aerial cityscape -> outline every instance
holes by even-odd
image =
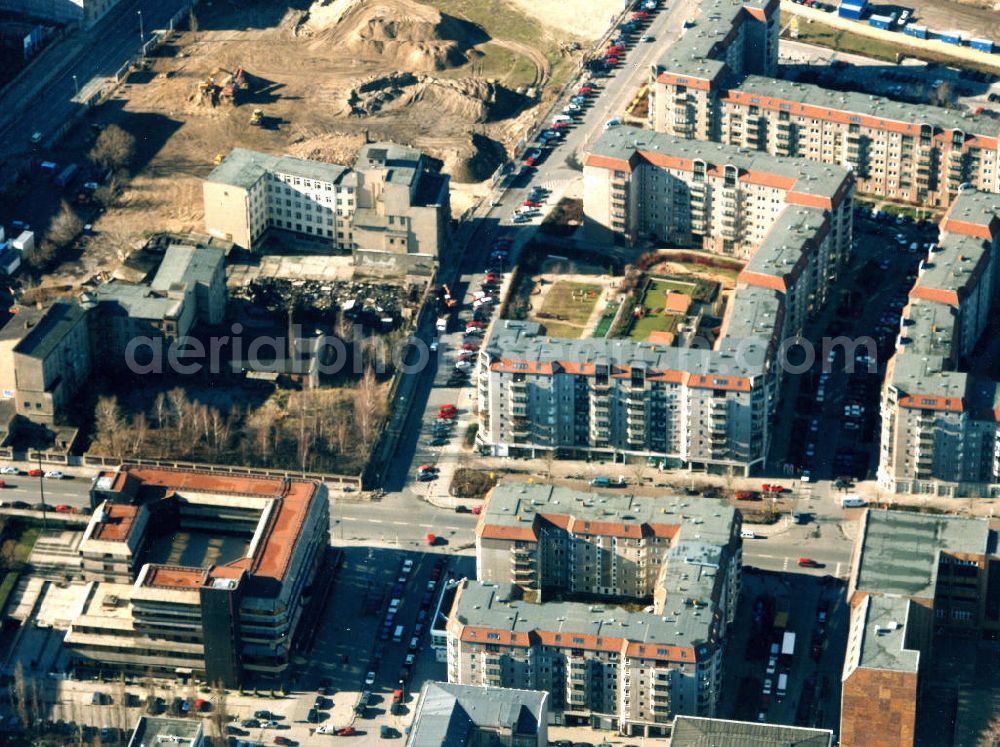
[[[0,0],[0,746],[237,747],[394,744],[423,747],[1000,747],[1000,278],[1000,6],[993,0],[911,0],[903,5],[851,0],[95,0]]]

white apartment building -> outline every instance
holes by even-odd
[[[571,490],[514,484],[497,487],[488,502],[477,541],[478,577],[511,577],[504,567],[520,563],[522,547],[532,547],[542,599],[551,590],[602,595],[611,599],[652,600],[653,612],[629,612],[610,603],[553,602],[529,603],[521,599],[520,586],[483,580],[461,582],[451,611],[447,636],[448,678],[453,683],[548,690],[553,721],[558,724],[583,724],[631,735],[658,736],[668,734],[670,720],[677,714],[711,716],[716,712],[721,687],[723,642],[733,621],[740,587],[742,560],[739,513],[730,506],[702,499],[694,509],[684,498],[639,499],[599,494],[574,495]],[[640,555],[656,559],[655,582],[633,597],[631,585],[614,586],[616,568],[627,579]],[[550,560],[562,557],[565,571],[554,575],[545,566]],[[564,526],[562,537],[549,533]]]
[[[902,316],[895,354],[888,364],[881,405],[882,422],[878,477],[883,488],[896,492],[929,492],[947,495],[1000,495],[1000,392],[995,381],[980,373],[968,373],[970,355],[983,336],[995,307],[1000,262],[996,261],[1000,240],[1000,195],[965,190],[959,193],[941,224],[942,236],[924,260]]]
[[[268,230],[290,231],[301,239],[315,242],[324,251],[351,252],[358,264],[408,270],[432,267],[448,238],[450,215],[449,182],[419,150],[392,144],[368,144],[363,147],[353,168],[289,157],[279,157],[237,148],[203,182],[206,229],[213,235],[224,237],[251,251],[259,251]]]
[[[989,192],[1000,192],[1000,123],[988,117],[956,112],[937,107],[904,103],[855,92],[830,91],[814,85],[774,79],[777,45],[755,48],[749,58],[741,41],[756,19],[755,13],[770,20],[777,15],[769,4],[766,10],[721,0],[701,4],[693,26],[660,59],[651,72],[649,124],[653,130],[688,139],[721,142],[761,152],[845,166],[855,171],[858,191],[918,204],[947,205],[965,183]],[[763,51],[775,54],[774,59],[759,57]]]

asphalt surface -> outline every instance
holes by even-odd
[[[172,16],[185,4],[184,0],[123,0],[92,28],[59,41],[56,49],[46,51],[46,57],[27,71],[0,96],[0,163],[10,157],[23,155],[31,149],[30,139],[34,132],[42,132],[44,142],[83,107],[77,97],[77,87],[86,94],[102,78],[111,77],[128,59],[137,54],[140,46],[140,11],[144,38],[148,41],[153,30],[164,28]]]

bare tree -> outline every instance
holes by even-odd
[[[135,138],[119,126],[112,124],[103,129],[88,155],[89,160],[102,167],[118,171],[128,166],[131,162],[135,155]]]
[[[975,747],[1000,747],[1000,716],[994,716],[986,725],[980,733]]]
[[[354,413],[360,439],[366,445],[370,445],[373,441],[382,403],[380,402],[378,387],[373,368],[369,365],[366,369],[355,391],[354,404]]]
[[[80,233],[83,227],[83,222],[66,200],[62,200],[59,212],[53,219],[48,231],[48,239],[60,248],[72,242]]]
[[[95,408],[95,420],[96,440],[107,452],[109,456],[120,458],[124,455],[124,440],[127,429],[127,424],[115,397],[100,397]]]
[[[27,706],[27,694],[25,676],[22,662],[19,660],[16,665],[14,675],[14,682],[16,705],[18,716],[24,728],[28,729],[30,722]]]
[[[146,442],[149,436],[149,428],[147,419],[145,413],[140,412],[133,418],[130,431],[131,435],[131,453],[136,456],[143,456],[145,452]]]

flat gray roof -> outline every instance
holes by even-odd
[[[870,669],[909,672],[917,672],[919,663],[919,650],[906,648],[910,611],[913,604],[910,600],[899,597],[873,596],[869,595],[862,601],[863,608],[858,611],[862,628],[860,644],[857,651],[857,666]]]
[[[776,327],[777,317],[782,308],[782,301],[778,291],[752,285],[741,287],[731,296],[726,314],[728,321],[726,328],[726,337],[770,339],[780,332]]]
[[[994,136],[1000,135],[1000,121],[981,115],[974,115],[929,105],[907,103],[853,91],[839,91],[823,88],[817,85],[776,79],[763,76],[749,75],[733,88],[749,94],[781,99],[828,109],[860,114],[910,125],[915,124],[929,124],[944,130],[958,129],[967,133]]]
[[[0,329],[0,341],[18,340],[27,335],[33,327],[37,325],[47,312],[47,307],[39,308],[35,306],[24,306],[19,308],[17,313],[12,315]]]
[[[129,743],[129,747],[153,747],[169,744],[179,747],[193,747],[200,742],[203,735],[203,727],[201,719],[186,719],[148,716],[140,716]]]
[[[183,298],[165,295],[160,291],[155,291],[144,285],[135,285],[111,281],[100,286],[94,292],[97,301],[117,303],[125,309],[131,318],[149,320],[161,320],[177,318],[181,313],[184,302]]]
[[[800,727],[687,716],[675,716],[670,743],[671,747],[831,747],[833,731]]]
[[[784,277],[791,273],[800,260],[809,243],[816,235],[827,221],[826,211],[815,208],[788,206],[781,213],[746,266],[747,271],[771,276]]]
[[[572,516],[580,522],[576,529],[586,530],[591,521],[595,523],[637,526],[644,524],[664,524],[681,526],[683,531],[724,544],[728,541],[736,512],[735,508],[724,501],[678,496],[637,496],[626,492],[590,492],[565,487],[517,482],[504,482],[493,488],[485,508],[483,522],[493,525],[522,527],[526,521],[533,521],[536,515],[549,514]]]
[[[793,190],[802,193],[832,197],[849,177],[849,170],[843,167],[794,157],[780,157],[742,147],[709,141],[686,140],[667,133],[659,133],[636,127],[622,125],[606,130],[593,146],[592,152],[597,155],[627,160],[637,151],[654,153],[691,160],[700,159],[711,165],[732,165],[745,172],[754,172],[795,179]]]
[[[609,604],[572,602],[548,602],[537,604],[514,598],[511,586],[465,579],[458,598],[457,619],[462,625],[526,634],[545,632],[558,634],[561,647],[572,648],[582,640],[620,639],[649,646],[649,658],[668,657],[667,646],[694,648],[696,659],[701,659],[710,654],[714,625],[710,606],[698,608],[679,605],[681,612],[675,615],[673,607],[662,615],[631,611]]]
[[[233,185],[247,189],[268,173],[281,173],[304,178],[336,183],[351,170],[346,166],[296,158],[289,156],[277,156],[235,147],[218,166],[206,177],[207,181]]]
[[[856,573],[856,587],[859,591],[908,597],[934,598],[938,561],[941,553],[965,553],[975,555],[987,554],[995,542],[986,519],[939,515],[879,509],[868,509],[862,528],[863,534],[861,552]]]
[[[423,684],[406,747],[464,747],[470,744],[477,744],[476,733],[478,729],[508,731],[521,736],[537,736],[545,716],[548,693],[542,691],[466,685],[430,681]]]
[[[570,362],[642,366],[657,371],[685,371],[701,375],[737,376],[750,377],[763,375],[768,341],[751,339],[740,340],[727,336],[721,343],[725,350],[704,350],[670,347],[623,338],[586,338],[578,339],[543,337],[538,323],[499,319],[493,326],[484,348],[488,354],[498,359],[508,358],[539,363]]]
[[[722,55],[726,47],[726,42],[735,25],[741,21],[744,5],[763,8],[766,3],[760,2],[745,3],[740,0],[709,0],[699,3],[693,15],[695,26],[684,30],[679,39],[668,47],[662,57],[657,61],[658,66],[671,73],[712,80],[725,69],[724,62],[715,58]]]
[[[20,341],[14,348],[14,352],[32,356],[39,359],[45,359],[84,318],[85,312],[77,303],[65,301],[57,301],[49,308],[38,322]]]
[[[183,245],[173,245],[168,248],[158,269],[149,286],[155,290],[167,291],[173,286],[195,284],[209,285],[215,276],[217,270],[225,261],[225,254],[221,249]]]

